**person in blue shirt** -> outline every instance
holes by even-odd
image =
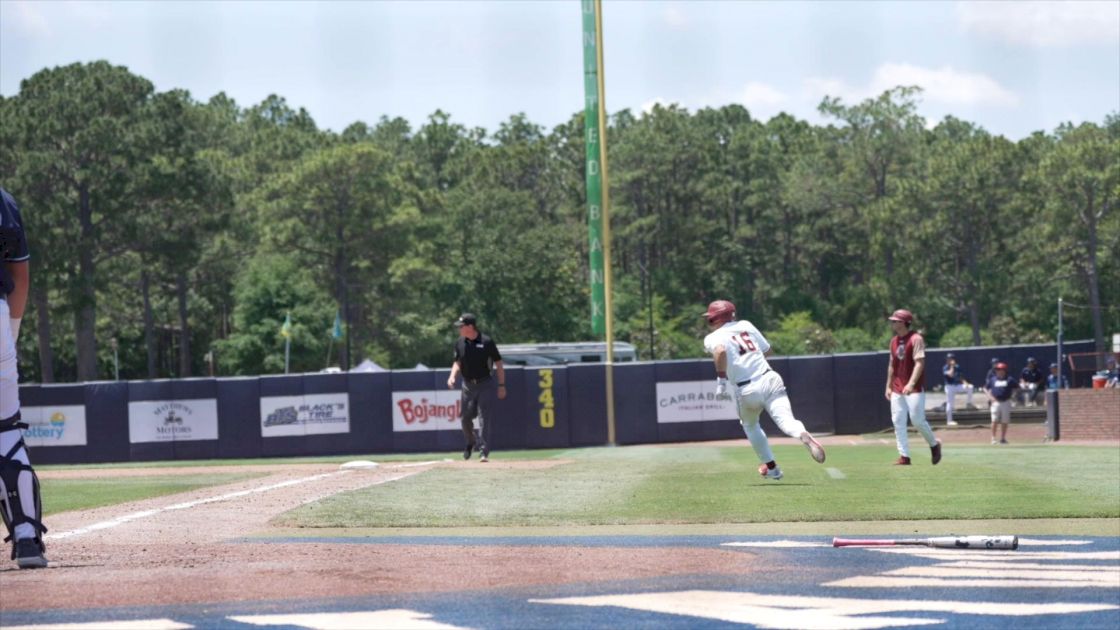
[[[1006,363],[1000,362],[994,366],[994,373],[987,381],[985,389],[990,401],[991,421],[991,436],[992,444],[1007,444],[1006,436],[1010,419],[1011,401],[1019,382],[1007,375],[1008,367]],[[1001,425],[1000,436],[997,441],[997,425]]]
[[[1021,372],[1019,379],[1020,395],[1020,399],[1025,406],[1033,407],[1037,405],[1037,401],[1043,390],[1042,389],[1046,382],[1046,376],[1042,371],[1033,357],[1027,359],[1027,364]]]
[[[1050,373],[1047,377],[1047,391],[1056,391],[1060,389],[1070,389],[1068,377],[1064,374],[1061,374],[1059,387],[1059,374],[1058,370],[1059,366],[1057,363],[1050,363]]]
[[[960,393],[967,394],[967,404],[969,408],[974,408],[972,401],[974,386],[964,378],[953,353],[946,353],[946,363],[942,368],[944,386],[946,397],[946,422],[948,426],[954,426],[958,424],[953,418],[955,396]]]

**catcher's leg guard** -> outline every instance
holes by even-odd
[[[41,522],[42,508],[39,481],[32,467],[20,429],[29,426],[21,421],[18,411],[13,417],[0,420],[0,514],[7,530],[6,542],[16,539],[33,538],[42,550],[46,550],[41,535],[48,530]],[[13,544],[13,560],[15,555],[15,549]]]

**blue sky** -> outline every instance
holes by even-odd
[[[455,122],[492,130],[518,111],[549,129],[582,108],[580,4],[577,0],[482,2],[269,2],[93,2],[0,0],[0,95],[17,94],[20,82],[44,67],[105,58],[153,81],[158,91],[184,87],[199,101],[224,91],[246,107],[274,93],[309,111],[320,126],[338,131],[358,119],[373,124],[382,116],[402,116],[418,127],[436,108],[449,112]],[[899,84],[917,84],[926,89],[919,111],[933,123],[950,113],[1013,139],[1066,122],[1100,121],[1120,108],[1120,1],[1060,2],[665,2],[604,1],[607,109],[639,111],[656,103],[677,103],[689,109],[739,103],[764,120],[782,110],[819,124],[816,108],[825,94],[856,102]]]

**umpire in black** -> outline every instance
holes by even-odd
[[[488,462],[489,448],[495,391],[498,399],[504,399],[506,395],[505,374],[501,356],[495,342],[488,336],[478,331],[476,316],[470,313],[463,313],[456,322],[460,337],[456,342],[454,360],[447,384],[449,389],[453,389],[461,372],[463,379],[461,402],[461,419],[462,429],[467,443],[463,455],[464,459],[469,459],[476,445],[481,453],[480,461]],[[480,431],[476,434],[472,422],[477,415],[480,421]],[[493,379],[492,368],[498,380]]]

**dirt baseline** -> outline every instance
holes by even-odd
[[[434,462],[423,464],[382,465],[371,470],[341,470],[335,465],[268,466],[48,471],[43,478],[68,478],[214,472],[266,472],[264,477],[177,495],[53,516],[47,538],[49,569],[20,571],[11,563],[0,568],[0,611],[59,609],[332,597],[381,594],[436,592],[704,573],[742,573],[752,571],[752,556],[741,551],[645,548],[572,547],[543,544],[536,546],[478,546],[272,542],[230,542],[270,531],[268,520],[288,510],[337,493],[391,482],[437,467],[478,465],[472,462]],[[492,462],[494,468],[524,469],[559,465],[560,461]]]

